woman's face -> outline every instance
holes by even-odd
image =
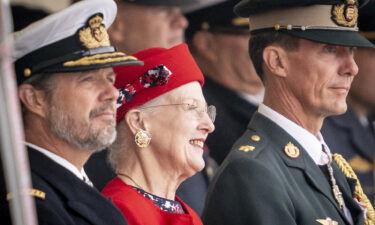
[[[150,145],[150,150],[161,166],[171,170],[171,174],[176,172],[186,176],[190,176],[203,169],[205,164],[202,156],[204,143],[209,133],[213,132],[214,128],[213,123],[205,111],[206,103],[202,93],[202,90],[198,82],[191,82],[175,89],[159,97],[161,102],[149,105],[147,110],[151,110],[146,117],[148,127],[145,128],[150,132],[152,139]]]

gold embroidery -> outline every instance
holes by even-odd
[[[83,45],[89,49],[97,48],[99,47],[110,46],[110,43],[108,34],[103,24],[102,25],[103,17],[100,15],[96,15],[88,20],[88,27],[82,28],[79,32],[79,39],[82,43]]]
[[[36,189],[30,189],[28,192],[28,194],[37,198],[43,199],[43,201],[46,197],[45,191],[44,193],[43,191]],[[6,196],[6,198],[8,201],[12,198],[11,193],[8,193]]]
[[[335,23],[342,26],[353,27],[357,24],[358,14],[358,9],[356,5],[355,6],[356,0],[346,0],[346,4],[336,5],[332,6],[332,18]]]
[[[365,222],[365,225],[374,225],[375,223],[375,213],[374,209],[366,195],[365,195],[356,175],[353,170],[350,166],[348,162],[339,154],[335,153],[337,154],[333,154],[333,158],[336,163],[340,169],[344,174],[344,175],[348,177],[356,180],[356,183],[354,192],[355,198],[357,198],[359,202],[361,202],[366,205],[367,211]]]
[[[63,66],[71,67],[72,66],[81,66],[85,65],[102,64],[106,63],[123,61],[128,60],[137,60],[135,57],[131,56],[127,56],[123,53],[119,52],[115,52],[113,53],[99,54],[91,56],[87,56],[74,61],[68,61],[63,64]]]

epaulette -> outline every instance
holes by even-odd
[[[44,200],[46,197],[45,191],[44,193],[43,191],[36,189],[31,189],[26,193],[37,198]],[[6,198],[8,201],[12,198],[11,193],[8,193],[6,196]]]
[[[232,150],[248,153],[251,153],[252,157],[254,157],[263,149],[266,144],[266,140],[267,139],[263,138],[263,135],[259,133],[252,130],[247,130],[236,142],[233,147]]]

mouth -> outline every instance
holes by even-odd
[[[204,145],[204,141],[206,140],[203,139],[193,139],[189,141],[190,144],[198,147],[203,149]]]
[[[350,88],[346,86],[340,86],[336,87],[331,87],[332,90],[336,92],[345,94],[348,93]]]
[[[99,113],[95,115],[94,114],[94,118],[99,118],[111,120],[115,118],[115,114],[111,111],[107,111]]]

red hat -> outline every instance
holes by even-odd
[[[120,95],[117,101],[117,122],[123,119],[126,112],[135,107],[142,105],[151,100],[161,95],[182,85],[195,81],[198,81],[202,87],[203,86],[204,80],[203,75],[193,58],[186,44],[181,44],[170,49],[160,48],[151,48],[134,53],[133,56],[144,62],[144,66],[120,66],[114,67],[114,70],[117,75],[115,85],[115,87],[119,89]]]

